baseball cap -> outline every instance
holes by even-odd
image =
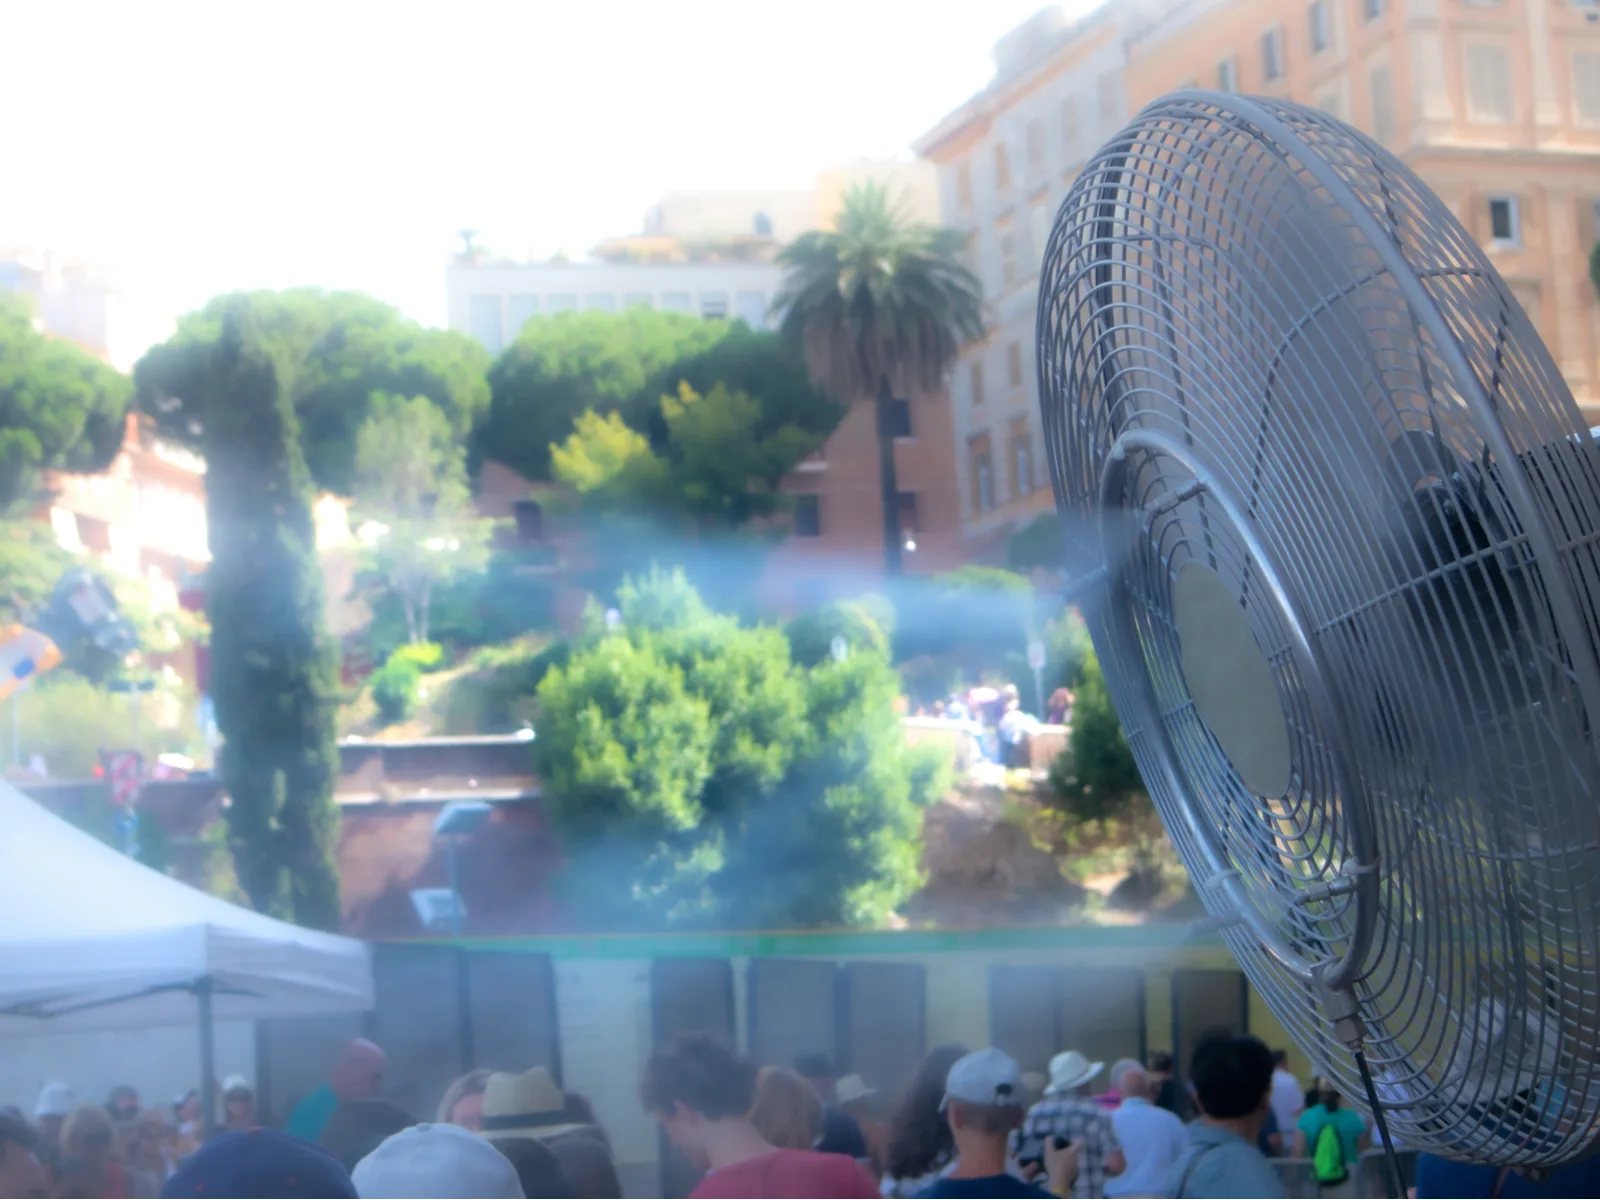
[[[509,1160],[484,1139],[455,1125],[422,1123],[390,1136],[356,1166],[353,1177],[358,1195],[369,1200],[409,1200],[413,1198],[480,1198],[498,1200],[525,1196],[515,1169]]]
[[[64,1117],[70,1114],[77,1105],[76,1097],[71,1089],[64,1084],[48,1083],[41,1090],[36,1103],[35,1118]]]
[[[349,1174],[332,1155],[320,1147],[275,1130],[254,1128],[224,1134],[209,1142],[175,1172],[159,1192],[162,1198],[193,1197],[236,1197],[248,1200],[267,1197],[304,1198],[320,1197],[353,1198],[358,1194]]]
[[[968,1053],[953,1064],[947,1076],[945,1101],[952,1099],[971,1104],[989,1107],[1024,1107],[1026,1103],[1025,1091],[1017,1061],[995,1047]]]

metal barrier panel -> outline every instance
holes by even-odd
[[[1248,1032],[1248,985],[1241,971],[1215,969],[1178,969],[1171,976],[1173,1033],[1172,1040],[1178,1073],[1186,1079],[1191,1058],[1201,1035],[1213,1029],[1226,1028],[1236,1035]]]
[[[869,1108],[877,1117],[883,1115],[913,1076],[926,1050],[926,971],[920,964],[856,962],[845,965],[841,976],[843,1041],[837,1069],[841,1075],[854,1072],[878,1093],[869,1103]]]
[[[997,965],[990,968],[990,1042],[1016,1059],[1023,1071],[1047,1072],[1050,1059],[1064,1048],[1060,1042],[1060,969],[1050,966],[1019,966]]]
[[[727,959],[667,958],[651,962],[651,995],[654,1045],[661,1048],[679,1034],[703,1031],[723,1037],[730,1045],[736,1042],[736,1025],[732,965]],[[699,1181],[702,1175],[670,1145],[664,1134],[660,1136],[661,1196],[685,1198]]]
[[[1091,1093],[1100,1093],[1110,1089],[1110,1066],[1123,1057],[1143,1063],[1146,1055],[1145,984],[1143,972],[1130,968],[1062,968],[1059,979],[1060,1015],[1057,1049],[1078,1049],[1094,1061],[1104,1061],[1108,1067],[1088,1086]]]
[[[824,959],[752,959],[747,976],[749,1056],[759,1064],[792,1068],[797,1055],[817,1053],[834,1058],[838,1052],[838,965]]]
[[[431,1117],[449,1084],[467,1069],[463,1048],[468,1034],[465,958],[455,947],[380,943],[374,947],[373,969],[377,1004],[368,1022],[369,1035],[389,1056],[384,1096],[420,1120]]]
[[[492,951],[470,951],[466,957],[469,1021],[465,1032],[469,1038],[460,1055],[469,1068],[482,1067],[520,1073],[538,1065],[547,1068],[559,1084],[562,1073],[553,963],[548,954],[505,953]]]

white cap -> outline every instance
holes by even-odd
[[[42,1088],[36,1103],[35,1118],[64,1117],[70,1114],[77,1106],[77,1100],[72,1090],[64,1084],[48,1083]]]
[[[987,1107],[1024,1107],[1027,1102],[1018,1064],[1010,1056],[994,1047],[967,1054],[955,1062],[947,1075],[946,1098]]]
[[[246,1077],[241,1074],[233,1074],[226,1077],[223,1081],[221,1090],[223,1095],[238,1091],[251,1091],[250,1085]]]
[[[424,1123],[392,1135],[358,1163],[351,1175],[358,1195],[365,1200],[410,1200],[414,1198],[483,1198],[487,1200],[521,1199],[524,1195],[516,1170],[510,1161],[484,1139],[455,1125]]]

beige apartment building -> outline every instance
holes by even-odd
[[[1055,211],[1082,164],[1132,113],[1169,91],[1195,87],[1281,97],[1322,108],[1377,138],[1416,170],[1479,240],[1530,315],[1586,414],[1600,423],[1600,305],[1588,277],[1589,250],[1600,238],[1600,0],[1196,0],[1156,3],[1110,3],[1072,24],[1048,8],[997,44],[995,81],[921,140],[916,148],[938,166],[944,220],[970,230],[972,263],[983,279],[992,309],[990,338],[968,350],[951,391],[966,545],[976,557],[997,557],[1009,532],[1051,505],[1046,464],[1034,456],[1039,440],[1033,335],[1038,265]]]

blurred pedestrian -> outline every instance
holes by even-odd
[[[570,1200],[574,1194],[559,1157],[551,1146],[535,1137],[493,1138],[489,1143],[512,1164],[524,1197]]]
[[[77,1106],[75,1094],[65,1084],[48,1083],[42,1087],[36,1102],[34,1114],[35,1126],[40,1138],[39,1152],[47,1168],[54,1172],[59,1157],[62,1131],[66,1119]]]
[[[1188,1136],[1182,1122],[1173,1114],[1151,1104],[1154,1088],[1143,1067],[1136,1063],[1118,1063],[1111,1080],[1123,1099],[1111,1117],[1116,1136],[1126,1161],[1125,1170],[1105,1183],[1106,1197],[1159,1196],[1171,1171],[1188,1149]]]
[[[869,1166],[876,1176],[881,1175],[886,1157],[887,1127],[884,1122],[871,1116],[870,1104],[878,1089],[869,1087],[859,1074],[852,1073],[841,1078],[835,1086],[836,1101],[840,1109],[857,1123],[867,1144]]]
[[[585,1128],[570,1115],[564,1093],[545,1067],[535,1067],[520,1074],[496,1072],[487,1080],[482,1103],[482,1133],[489,1138],[529,1137],[546,1140]]]
[[[1104,1195],[1106,1180],[1123,1172],[1126,1163],[1109,1114],[1086,1094],[1086,1087],[1103,1071],[1104,1063],[1090,1061],[1080,1051],[1070,1050],[1052,1057],[1045,1098],[1029,1110],[1021,1131],[1022,1140],[1064,1137],[1078,1149],[1077,1171],[1072,1194],[1078,1200],[1096,1200]]]
[[[508,1200],[525,1196],[516,1169],[505,1156],[481,1136],[450,1124],[417,1124],[388,1138],[357,1165],[351,1177],[362,1200],[408,1200],[414,1198]]]
[[[1147,1063],[1147,1073],[1155,1088],[1154,1105],[1178,1116],[1180,1120],[1187,1120],[1190,1109],[1187,1099],[1187,1093],[1176,1078],[1175,1065],[1173,1055],[1163,1050],[1151,1054]]]
[[[211,1141],[173,1175],[159,1194],[165,1199],[210,1200],[227,1197],[255,1200],[259,1198],[332,1198],[353,1200],[358,1194],[347,1170],[324,1149],[282,1132],[258,1128],[224,1133]]]
[[[580,1131],[553,1139],[549,1145],[559,1160],[564,1174],[572,1190],[572,1195],[580,1200],[621,1200],[623,1191],[618,1171],[609,1147],[586,1132]]]
[[[1271,1110],[1272,1055],[1264,1043],[1252,1036],[1203,1038],[1194,1053],[1189,1074],[1200,1116],[1188,1126],[1189,1149],[1171,1173],[1162,1195],[1173,1197],[1221,1197],[1276,1198],[1285,1195],[1280,1175],[1255,1144]]]
[[[244,1076],[236,1074],[226,1078],[222,1085],[223,1114],[222,1125],[224,1131],[236,1131],[250,1128],[259,1124],[254,1093]]]
[[[835,1090],[836,1078],[831,1062],[825,1054],[814,1053],[797,1056],[794,1070],[811,1085],[824,1106],[822,1137],[814,1148],[825,1153],[842,1154],[858,1160],[866,1160],[869,1156],[864,1136],[854,1119],[837,1107]]]
[[[892,1110],[888,1130],[886,1162],[880,1191],[884,1197],[901,1200],[923,1190],[954,1164],[955,1143],[943,1110],[947,1078],[952,1065],[969,1052],[962,1044],[947,1044],[928,1051],[913,1079]]]
[[[843,1155],[775,1147],[756,1130],[748,1118],[756,1087],[756,1067],[708,1034],[680,1036],[670,1048],[656,1052],[646,1065],[641,1090],[643,1105],[660,1125],[672,1144],[694,1165],[707,1172],[690,1197],[816,1197],[878,1197],[878,1190],[860,1164]]]
[[[354,1039],[343,1047],[330,1073],[329,1080],[297,1104],[285,1125],[285,1131],[308,1142],[319,1141],[324,1128],[341,1102],[373,1099],[380,1094],[386,1062],[384,1051],[366,1039]]]
[[[60,1164],[57,1173],[56,1196],[73,1198],[97,1198],[101,1200],[131,1200],[135,1193],[130,1177],[115,1155],[115,1134],[113,1122],[105,1109],[97,1105],[84,1105],[75,1109],[65,1122],[62,1131]]]
[[[817,1148],[823,1130],[824,1105],[811,1085],[794,1072],[769,1066],[760,1069],[749,1115],[750,1124],[771,1144],[780,1148],[807,1150]]]
[[[398,1106],[382,1100],[350,1100],[340,1104],[328,1121],[318,1141],[350,1171],[365,1157],[391,1136],[415,1125],[415,1119]]]
[[[40,1155],[37,1135],[20,1117],[0,1114],[0,1197],[4,1200],[33,1200],[49,1195],[49,1177]]]
[[[138,1091],[130,1085],[122,1084],[112,1089],[105,1106],[108,1114],[114,1122],[130,1122],[136,1118],[140,1111],[140,1099]]]
[[[487,1081],[493,1073],[490,1069],[479,1068],[456,1079],[445,1092],[438,1108],[436,1119],[439,1123],[453,1124],[474,1132],[482,1132],[483,1097]]]

